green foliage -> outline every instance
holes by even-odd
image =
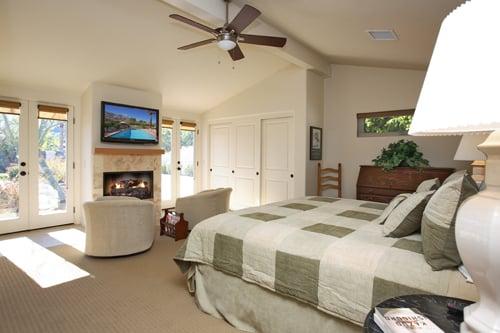
[[[164,147],[164,148],[167,153],[172,151],[172,129],[168,128],[161,128],[161,132],[162,140]]]
[[[182,177],[183,176],[187,176],[192,177],[194,176],[194,172],[193,165],[189,164],[185,166],[181,172]]]
[[[19,171],[19,166],[16,164],[12,164],[12,165],[7,168],[6,167],[7,174],[10,180],[14,180],[18,177]]]
[[[194,131],[181,130],[180,132],[181,134],[181,147],[191,146],[194,145]]]
[[[388,133],[407,133],[410,127],[412,120],[413,116],[409,115],[405,115],[401,116],[376,117],[364,118],[364,133],[375,133],[379,134]]]
[[[171,173],[171,165],[169,164],[162,164],[161,169],[162,170],[161,173],[164,174],[170,175]]]
[[[4,114],[0,114],[0,172],[4,173],[7,172],[7,168],[14,164],[18,165],[18,156],[19,128],[19,116],[15,115]]]
[[[373,160],[374,164],[381,167],[387,171],[391,170],[397,167],[404,167],[419,168],[429,166],[429,161],[423,158],[423,154],[418,151],[418,146],[415,142],[408,140],[402,140],[390,144],[387,148],[383,148],[381,154]]]

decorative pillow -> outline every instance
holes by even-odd
[[[434,191],[438,189],[440,185],[440,182],[438,178],[433,178],[435,179],[431,179],[425,180],[419,184],[419,185],[416,190],[417,194],[419,192],[423,192]]]
[[[457,247],[455,237],[455,223],[457,212],[461,204],[468,198],[478,192],[477,186],[474,180],[464,171],[461,177],[452,174],[436,192],[430,200],[424,211],[422,222],[422,236],[424,257],[433,270],[439,270],[456,267],[461,264],[461,259]]]
[[[449,182],[454,180],[463,178],[464,177],[468,174],[467,170],[461,170],[457,171],[448,176],[444,181],[442,185],[444,185]]]
[[[411,194],[404,193],[398,195],[391,200],[391,201],[387,206],[382,213],[378,218],[374,220],[374,222],[380,224],[384,224],[387,218],[390,214],[397,206],[411,195]]]
[[[397,206],[388,217],[383,228],[384,235],[391,237],[404,237],[412,234],[419,230],[421,226],[422,217],[426,204],[435,191],[428,191],[426,192],[418,192],[411,195]]]

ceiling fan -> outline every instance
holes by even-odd
[[[235,61],[245,58],[238,44],[243,43],[277,47],[283,47],[287,40],[286,38],[267,36],[244,34],[241,32],[256,19],[262,13],[253,6],[245,5],[230,23],[228,10],[229,0],[224,0],[226,4],[226,17],[225,24],[221,27],[214,29],[185,17],[177,14],[170,14],[171,18],[192,26],[212,34],[215,37],[187,45],[177,48],[180,50],[185,50],[216,42],[218,47],[228,52],[233,60]]]

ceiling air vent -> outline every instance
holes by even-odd
[[[398,36],[396,34],[393,30],[367,30],[368,33],[373,40],[382,41],[394,40],[398,40]]]

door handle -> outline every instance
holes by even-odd
[[[21,171],[20,174],[22,176],[26,176],[27,172],[26,174],[26,171]]]
[[[181,169],[181,167],[177,167],[177,170],[180,171]]]
[[[256,173],[257,177],[259,174],[258,170]]]
[[[23,167],[26,166],[26,162],[21,162],[20,165],[21,166]]]
[[[293,178],[294,178],[294,174],[290,174],[290,177]]]
[[[209,171],[212,172],[213,170],[211,167]]]
[[[235,172],[233,169],[232,171],[233,175]]]

